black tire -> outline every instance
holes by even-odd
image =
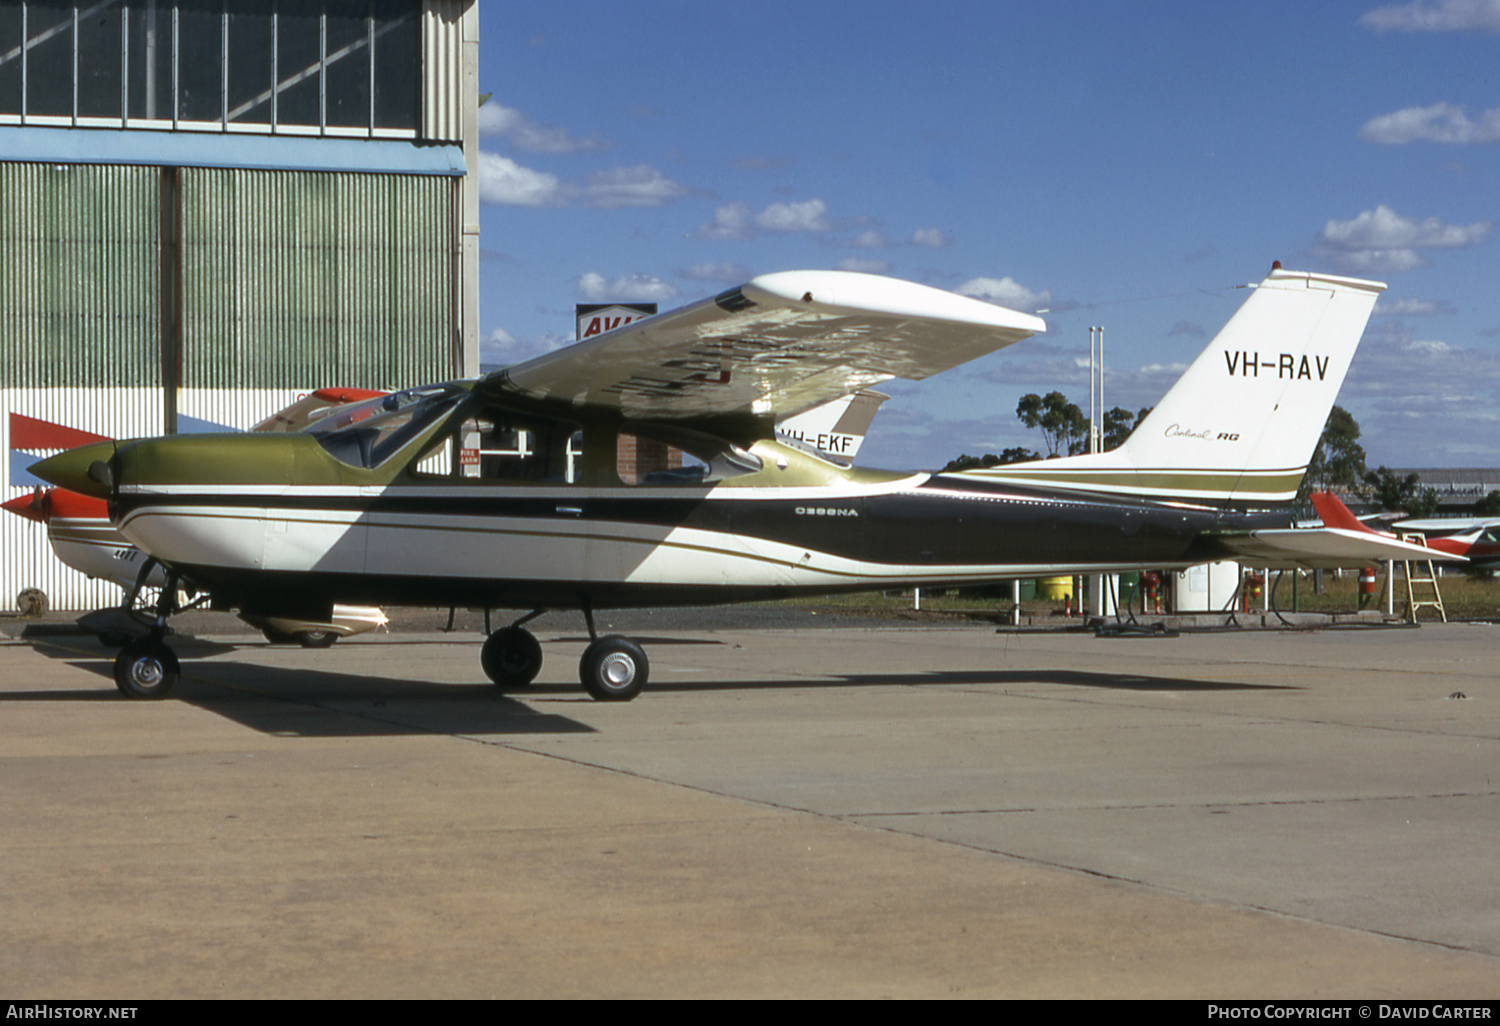
[[[339,635],[333,630],[315,630],[296,631],[293,637],[303,648],[329,648],[339,639]]]
[[[629,639],[619,636],[607,636],[592,643],[586,648],[580,662],[580,679],[586,691],[597,701],[628,701],[634,699],[644,688],[649,678],[649,663],[643,650]]]
[[[180,664],[173,650],[156,639],[144,639],[131,642],[117,656],[114,666],[114,675],[117,688],[126,696],[133,699],[160,699],[166,697],[176,685],[180,676]]]
[[[485,673],[494,684],[501,687],[516,687],[528,685],[536,678],[542,665],[543,655],[540,644],[530,632],[521,627],[509,626],[495,631],[486,638],[481,651],[481,664]]]

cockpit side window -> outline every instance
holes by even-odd
[[[572,422],[518,414],[499,408],[484,408],[432,442],[413,467],[415,473],[426,476],[524,483],[570,484],[578,482],[582,446],[579,426]]]
[[[677,486],[711,486],[732,478],[755,473],[763,469],[760,458],[724,440],[691,432],[655,426],[647,426],[620,433],[617,442],[616,474],[625,485],[648,487]]]
[[[396,392],[341,409],[305,428],[333,458],[351,466],[372,469],[379,466],[447,414],[468,394],[464,389],[451,385],[438,385]]]

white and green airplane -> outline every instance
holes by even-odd
[[[962,585],[1044,575],[1172,568],[1231,558],[1262,566],[1357,565],[1411,554],[1400,541],[1294,528],[1289,507],[1383,284],[1279,268],[1278,264],[1123,446],[1100,454],[940,474],[864,470],[776,431],[778,421],[893,378],[922,379],[1044,331],[1040,318],[910,282],[833,270],[778,273],[480,378],[412,388],[343,408],[296,433],[180,436],[100,443],[57,455],[30,468],[41,479],[106,500],[121,533],[216,608],[310,620],[327,618],[334,603],[533,609],[487,637],[480,659],[487,676],[505,688],[528,684],[542,667],[542,647],[523,624],[546,609],[580,609],[592,637],[579,666],[583,686],[598,700],[630,700],[647,684],[648,658],[634,641],[595,633],[593,611],[606,608],[704,604],[916,586]],[[116,685],[131,697],[162,697],[175,685],[180,665],[162,637],[178,588],[165,588],[153,636],[130,642],[115,660]],[[654,444],[687,454],[680,467],[627,461]]]

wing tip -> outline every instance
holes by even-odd
[[[901,316],[922,317],[1039,334],[1046,332],[1046,323],[1041,317],[972,297],[907,280],[861,272],[838,270],[793,270],[759,275],[740,287],[720,294],[724,297],[737,293],[754,301],[757,292],[763,295],[763,302],[801,303]]]

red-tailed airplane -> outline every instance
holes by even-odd
[[[1443,535],[1424,534],[1426,547],[1438,554],[1433,557],[1436,561],[1444,562],[1456,559],[1464,560],[1474,569],[1482,571],[1492,571],[1500,567],[1500,525],[1492,523],[1487,525],[1480,525],[1458,533]],[[1407,525],[1397,524],[1398,528],[1404,532]]]
[[[1479,569],[1486,569],[1486,561],[1494,562],[1500,555],[1500,542],[1495,539],[1496,529],[1481,527],[1456,535],[1437,537],[1423,537],[1422,543],[1407,543],[1403,537],[1391,531],[1378,531],[1351,512],[1344,503],[1331,493],[1312,493],[1310,499],[1326,528],[1354,540],[1365,539],[1371,536],[1408,545],[1409,551],[1406,555],[1394,553],[1380,558],[1410,561],[1463,562]],[[1487,534],[1492,537],[1482,541]]]
[[[1392,531],[1402,536],[1418,535],[1433,553],[1429,558],[1436,562],[1463,561],[1475,570],[1492,571],[1500,568],[1500,518],[1468,518],[1458,517],[1417,519],[1400,512],[1379,514],[1360,518],[1366,522],[1377,520]]]
[[[158,590],[166,585],[166,570],[156,563],[141,576],[148,557],[131,543],[110,522],[106,500],[56,487],[36,490],[0,504],[0,508],[44,525],[50,545],[59,561],[91,578],[109,581],[131,592],[138,584]],[[378,608],[336,605],[328,622],[312,622],[273,616],[254,617],[247,620],[273,642],[297,643],[307,647],[328,647],[340,638],[371,630],[388,622]],[[325,388],[314,391],[250,428],[254,431],[282,432],[299,430],[337,406],[378,397],[384,392],[347,388]],[[90,613],[79,622],[90,626],[107,643],[127,644],[136,633],[148,633],[134,617],[134,611],[128,608]],[[36,421],[37,425],[74,446],[103,439],[97,436]]]
[[[501,687],[529,684],[542,666],[541,646],[522,625],[546,609],[580,609],[590,630],[578,675],[591,696],[606,700],[632,699],[648,681],[646,653],[630,639],[596,634],[593,613],[602,608],[716,603],[912,586],[960,585],[1042,575],[1188,566],[1228,558],[1272,566],[1361,565],[1402,544],[1369,536],[1354,546],[1335,532],[1294,530],[1289,507],[1382,284],[1276,267],[1122,447],[1102,454],[939,474],[861,470],[776,435],[775,421],[888,380],[925,378],[1045,330],[1038,317],[904,281],[831,270],[778,273],[481,378],[409,389],[337,411],[300,432],[160,438],[98,444],[53,457],[30,468],[41,479],[109,500],[112,520],[126,537],[220,608],[325,618],[334,602],[532,609],[532,613],[488,636],[480,656],[485,673]],[[152,699],[168,693],[179,676],[178,659],[158,634],[126,646],[115,662],[116,685],[127,695]],[[645,473],[620,461],[622,435],[666,443],[692,458],[688,466]],[[573,474],[568,442],[581,432],[583,451]],[[174,609],[166,599],[157,612],[162,628]]]

